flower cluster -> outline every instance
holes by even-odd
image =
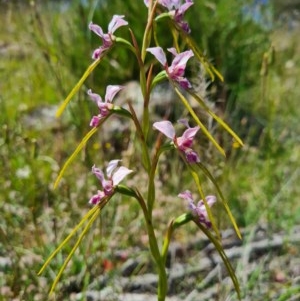
[[[204,203],[203,200],[200,200],[197,205],[195,205],[191,192],[187,190],[179,194],[178,196],[189,202],[189,208],[192,212],[194,216],[198,217],[199,222],[204,224],[207,228],[211,228],[211,223],[209,220],[207,211]],[[205,197],[208,206],[211,207],[216,201],[216,197],[211,195]]]
[[[200,162],[200,159],[197,153],[192,149],[191,148],[193,141],[196,135],[200,128],[199,126],[193,127],[189,127],[187,120],[183,119],[179,120],[179,122],[183,124],[187,127],[187,130],[185,130],[182,136],[178,137],[176,136],[174,127],[173,126],[171,122],[166,120],[167,121],[154,122],[153,127],[161,132],[167,137],[171,139],[177,148],[185,154],[186,158],[189,163],[195,163]]]
[[[190,83],[184,76],[185,71],[187,62],[190,58],[194,56],[194,54],[192,50],[188,50],[178,54],[175,48],[168,48],[167,50],[173,54],[174,58],[170,66],[168,66],[166,56],[162,48],[160,47],[153,47],[151,48],[147,48],[147,51],[153,54],[156,58],[163,66],[165,69],[168,76],[171,80],[173,80],[179,84],[182,88],[187,89],[192,87]]]
[[[132,172],[132,170],[122,166],[118,168],[117,167],[119,163],[122,160],[113,160],[111,161],[110,161],[106,169],[106,173],[107,179],[105,179],[104,174],[102,170],[94,166],[92,167],[92,171],[98,179],[99,179],[102,186],[103,190],[98,190],[98,192],[95,196],[94,194],[89,201],[90,204],[95,205],[99,204],[103,198],[112,195],[115,186],[117,186],[126,176]]]
[[[122,15],[114,15],[111,21],[108,26],[108,32],[104,33],[102,29],[99,25],[93,24],[92,21],[89,25],[89,29],[91,30],[101,38],[103,43],[100,47],[93,52],[92,58],[96,60],[97,59],[99,59],[104,52],[112,47],[114,42],[114,36],[113,34],[116,30],[117,29],[122,26],[128,25],[127,21],[123,20],[124,16]]]
[[[157,0],[157,2],[163,6],[168,9],[168,12],[170,16],[176,23],[182,29],[189,34],[191,30],[190,30],[188,23],[183,20],[184,15],[188,8],[193,5],[193,1],[191,0],[185,0],[185,4],[181,4],[181,0]],[[148,7],[149,5],[149,0],[144,0],[145,5]]]
[[[90,126],[95,127],[99,125],[100,120],[107,116],[109,112],[113,107],[112,101],[115,96],[119,91],[123,89],[123,86],[113,85],[109,85],[106,89],[105,100],[103,103],[101,96],[97,94],[94,93],[90,90],[87,92],[90,97],[97,105],[99,109],[99,114],[95,116],[93,116],[90,122]]]

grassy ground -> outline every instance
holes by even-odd
[[[53,182],[61,166],[88,129],[90,109],[83,91],[78,96],[62,121],[53,120],[53,107],[61,102],[88,65],[94,42],[86,28],[90,17],[97,12],[81,4],[62,11],[55,9],[43,9],[39,6],[7,3],[0,13],[4,24],[0,31],[0,131],[0,154],[2,163],[0,167],[0,277],[0,300],[45,300],[49,286],[63,261],[66,253],[58,255],[42,278],[36,274],[43,261],[72,229],[89,209],[87,201],[93,192],[97,190],[96,182],[89,172],[95,157],[99,166],[110,149],[108,145],[103,153],[103,148],[97,137],[90,142],[90,148],[84,150],[66,174],[61,186],[57,190],[53,190]],[[241,33],[234,35],[239,24],[229,23],[227,34],[212,28],[200,41],[211,56],[219,51],[216,61],[223,73],[227,75],[227,85],[220,88],[212,86],[210,94],[228,103],[221,111],[245,142],[245,148],[229,151],[226,160],[208,158],[240,226],[250,228],[259,224],[266,226],[270,234],[282,229],[288,232],[300,219],[299,197],[300,159],[299,139],[300,133],[298,122],[300,114],[299,98],[300,60],[299,28],[290,29],[284,26],[266,34],[264,46],[259,49],[251,50],[261,39],[261,35],[249,35],[246,40]],[[93,278],[106,270],[105,263],[111,256],[111,249],[125,249],[133,245],[146,249],[145,229],[136,204],[129,200],[114,199],[116,206],[109,206],[88,235],[64,274],[64,282],[71,283],[75,274],[80,285],[64,290],[57,296],[57,300],[69,300],[70,291],[84,291]],[[163,200],[156,210],[155,220],[161,223],[160,230],[164,231],[169,215],[177,214],[186,208],[170,192],[182,181],[177,176],[179,166],[172,166],[170,185],[165,188],[163,176],[158,181],[158,198]],[[106,84],[110,75],[125,82],[136,70],[120,70],[108,61],[103,65],[105,77],[99,70],[94,78],[89,78],[86,87],[96,87],[99,76]],[[260,267],[260,262],[248,278],[243,278],[243,291],[247,291],[254,284],[264,280],[255,276]],[[187,242],[187,235],[195,235],[196,229],[187,228],[176,235],[176,239],[181,242]],[[216,213],[223,229],[230,226],[221,211]],[[227,18],[226,8],[220,7],[213,12],[224,12],[215,18]],[[264,53],[269,55],[262,72],[261,68]],[[137,175],[131,182],[143,182],[143,177]],[[232,69],[239,73],[239,80],[234,79]],[[224,46],[232,42],[230,51],[225,51]],[[294,257],[299,256],[299,249],[295,248]],[[270,49],[271,43],[274,47],[274,58]],[[286,294],[290,286],[285,282]],[[127,161],[135,161],[127,155]],[[138,10],[133,4],[131,10]],[[247,51],[252,51],[250,58]],[[128,60],[121,55],[121,60]],[[207,5],[209,12],[213,9]]]

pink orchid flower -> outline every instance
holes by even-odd
[[[190,58],[194,56],[194,54],[192,50],[185,51],[181,53],[178,54],[175,48],[168,48],[168,51],[172,53],[174,56],[171,66],[168,66],[166,56],[162,48],[160,47],[154,47],[150,48],[147,48],[147,51],[154,55],[158,61],[162,64],[166,71],[170,79],[171,79],[177,82],[182,88],[187,89],[192,87],[190,83],[184,76],[185,71],[187,62]]]
[[[193,127],[189,127],[187,120],[183,119],[178,122],[185,124],[187,128],[181,137],[177,137],[175,133],[175,130],[171,122],[166,120],[166,121],[155,122],[153,125],[154,128],[158,130],[173,141],[176,147],[185,154],[186,158],[189,163],[195,163],[200,162],[200,159],[197,153],[193,150],[191,148],[194,138],[200,128],[199,126]]]
[[[190,33],[190,29],[188,23],[183,21],[183,18],[185,13],[189,7],[193,5],[193,1],[191,0],[185,0],[185,4],[181,4],[181,0],[157,0],[159,4],[160,4],[168,9],[169,13],[169,14],[179,26],[181,28],[185,31],[185,32]],[[145,5],[148,7],[149,5],[149,0],[144,0]]]
[[[122,26],[128,25],[127,21],[123,20],[124,16],[122,15],[114,15],[108,26],[108,33],[104,33],[102,29],[99,25],[93,24],[92,21],[89,25],[89,29],[93,31],[95,33],[102,39],[103,45],[101,46],[93,52],[92,58],[96,60],[97,59],[107,50],[111,48],[113,44],[114,38],[113,34],[116,30],[117,29]]]
[[[211,228],[211,223],[209,220],[207,211],[205,206],[203,200],[200,200],[196,206],[195,203],[194,203],[191,192],[187,190],[177,195],[180,197],[189,202],[189,209],[191,209],[192,213],[199,218],[199,222],[204,223],[207,228]],[[212,195],[210,195],[205,197],[208,206],[211,207],[216,201],[216,197]]]
[[[108,165],[106,169],[106,174],[107,178],[106,180],[102,170],[94,166],[92,167],[92,171],[100,181],[101,185],[102,185],[103,191],[99,190],[97,194],[91,197],[89,201],[90,204],[95,205],[99,204],[103,198],[109,196],[113,193],[114,189],[114,187],[118,185],[126,176],[132,172],[133,171],[123,166],[118,167],[118,165],[121,160],[113,160],[108,163]]]
[[[109,85],[106,89],[105,100],[103,103],[101,96],[97,94],[93,93],[91,89],[89,89],[87,93],[90,97],[98,106],[99,110],[99,114],[93,117],[90,122],[90,126],[95,127],[99,125],[100,120],[108,115],[110,110],[113,108],[112,100],[119,91],[124,88],[123,86],[113,85]]]

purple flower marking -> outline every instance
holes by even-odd
[[[103,191],[99,190],[97,194],[92,196],[89,201],[90,204],[96,205],[100,203],[103,198],[112,194],[115,186],[117,186],[126,176],[132,172],[133,171],[125,167],[121,166],[117,168],[118,165],[121,160],[113,160],[108,163],[108,165],[106,169],[106,174],[107,178],[106,180],[102,170],[94,166],[92,167],[92,171],[100,181],[101,185],[102,185]]]
[[[200,159],[197,153],[192,149],[191,148],[195,136],[200,128],[199,126],[193,127],[189,127],[187,120],[183,119],[184,120],[179,120],[179,122],[185,124],[187,128],[181,137],[177,137],[175,133],[175,130],[171,122],[167,120],[166,121],[154,122],[153,127],[163,133],[164,135],[172,140],[177,148],[185,154],[186,158],[189,163],[195,163],[200,162]]]
[[[122,15],[114,15],[108,26],[108,33],[104,33],[102,29],[99,25],[93,24],[92,21],[89,25],[89,29],[93,31],[95,33],[102,39],[103,45],[94,51],[92,58],[96,60],[97,59],[102,55],[102,53],[109,49],[113,44],[113,38],[114,38],[113,34],[119,27],[127,25],[128,23],[127,21],[123,20],[124,16]]]
[[[177,195],[180,197],[188,201],[189,203],[189,209],[191,209],[192,213],[199,218],[199,222],[203,223],[208,228],[212,227],[211,226],[211,222],[209,220],[207,211],[205,206],[203,200],[200,200],[196,206],[195,203],[194,203],[191,192],[187,190]],[[216,197],[212,195],[210,195],[205,197],[208,206],[211,207],[216,201]]]
[[[171,64],[171,66],[168,66],[166,56],[162,48],[160,47],[153,47],[151,48],[147,48],[147,51],[154,55],[158,61],[162,64],[166,71],[170,79],[171,79],[177,82],[182,88],[187,89],[192,87],[190,83],[184,76],[185,71],[187,62],[190,58],[194,56],[194,54],[192,50],[188,50],[178,54],[175,48],[168,48],[168,51],[172,53],[174,56],[174,58]]]
[[[90,97],[98,106],[99,110],[99,114],[93,117],[90,122],[90,126],[94,127],[98,126],[101,119],[107,116],[109,112],[113,107],[112,101],[115,96],[120,90],[124,88],[123,86],[113,85],[109,85],[106,89],[105,100],[103,103],[101,96],[97,94],[93,93],[91,89],[89,89],[87,93]]]
[[[189,7],[193,5],[193,1],[191,0],[185,0],[185,4],[181,4],[181,0],[158,0],[158,3],[167,8],[169,12],[170,15],[174,20],[185,32],[190,33],[190,29],[188,23],[186,23],[183,19],[185,13]],[[149,0],[144,0],[145,5],[148,7],[149,5]]]

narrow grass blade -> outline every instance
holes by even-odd
[[[190,105],[187,100],[184,96],[175,85],[174,87],[175,91],[180,98],[183,103],[188,110],[191,115],[194,119],[195,121],[200,127],[202,131],[207,137],[215,146],[223,156],[226,156],[224,150],[218,143],[206,128],[202,122],[201,122],[191,106]]]
[[[224,79],[223,76],[221,74],[207,59],[202,53],[195,42],[191,37],[191,36],[187,34],[182,30],[180,32],[184,39],[187,43],[189,47],[194,53],[197,59],[201,62],[205,69],[208,73],[213,81],[215,80],[215,74],[223,83]]]
[[[56,188],[60,181],[64,173],[67,168],[75,158],[77,155],[85,145],[90,138],[95,134],[98,128],[94,128],[88,132],[79,144],[75,150],[70,157],[69,157],[60,171],[58,176],[55,181],[54,185],[54,189]]]
[[[63,112],[73,96],[76,94],[86,79],[92,72],[100,62],[102,58],[98,58],[100,59],[94,61],[87,69],[83,75],[71,91],[67,97],[64,101],[60,106],[56,113],[56,117],[60,117]]]
[[[48,258],[45,262],[40,270],[39,269],[38,275],[41,275],[45,269],[56,255],[65,245],[73,236],[83,224],[86,220],[90,218],[90,216],[94,214],[97,209],[96,205],[95,207],[88,212],[82,219],[79,223],[64,240]]]
[[[84,137],[75,150],[67,160],[61,170],[58,176],[55,181],[54,186],[54,188],[56,188],[60,181],[65,171],[69,165],[70,165],[77,155],[82,149],[86,144],[90,138],[94,135],[99,127],[108,119],[111,114],[115,113],[119,115],[124,117],[131,118],[132,120],[132,115],[127,110],[117,106],[115,106],[105,118],[101,119],[97,127],[89,131]]]
[[[197,165],[211,182],[213,183],[221,199],[227,213],[234,228],[236,233],[240,239],[242,238],[241,235],[240,231],[234,218],[228,205],[228,203],[225,198],[217,182],[213,176],[205,166],[201,163],[197,163]]]
[[[210,109],[201,98],[200,96],[196,94],[189,90],[187,92],[193,97],[197,100],[197,101],[205,110],[208,114],[212,117],[228,132],[235,140],[239,145],[239,146],[243,146],[243,142],[242,141],[234,131],[219,117],[213,112]]]
[[[68,255],[64,263],[60,269],[59,272],[54,280],[50,290],[49,295],[52,294],[55,289],[55,288],[61,277],[61,276],[67,265],[71,259],[79,245],[89,229],[90,229],[93,223],[98,216],[100,212],[101,211],[99,206],[95,206],[96,210],[93,212],[92,216],[82,232],[79,237],[77,241],[71,251]]]
[[[236,276],[235,272],[227,256],[219,240],[213,236],[211,232],[203,225],[202,224],[195,221],[195,222],[197,225],[205,234],[214,245],[219,254],[220,255],[231,278],[235,289],[237,293],[239,300],[241,300],[241,295],[240,290],[239,283]]]

